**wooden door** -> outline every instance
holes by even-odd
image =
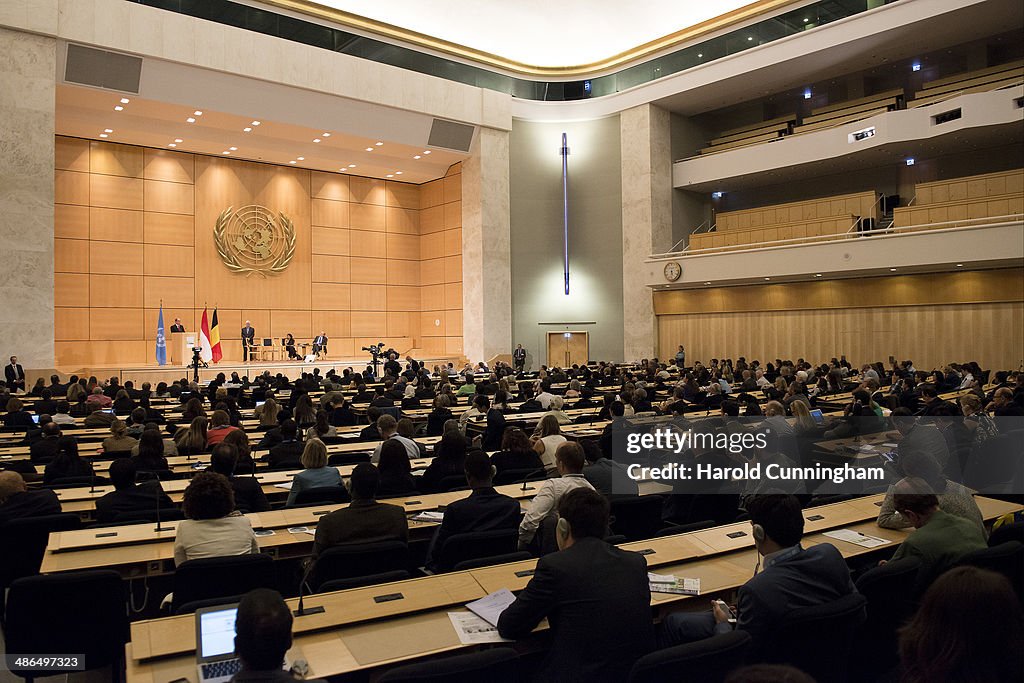
[[[589,358],[589,341],[587,332],[573,331],[549,332],[547,336],[547,365],[552,366],[568,367],[574,364],[585,364]]]

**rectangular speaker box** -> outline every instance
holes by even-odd
[[[428,146],[449,149],[465,153],[469,152],[475,130],[474,126],[434,118],[428,140]]]
[[[143,60],[139,57],[68,43],[64,77],[66,82],[137,94],[139,90]]]

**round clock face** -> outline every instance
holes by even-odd
[[[664,268],[664,275],[666,279],[673,282],[679,279],[682,273],[682,268],[679,263],[673,261],[666,264]]]

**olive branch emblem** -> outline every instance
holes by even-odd
[[[231,244],[227,229],[232,217],[233,206],[229,206],[218,217],[213,232],[214,245],[223,264],[231,271],[244,274],[248,276],[257,273],[265,277],[269,274],[277,274],[283,272],[288,266],[295,255],[296,241],[296,235],[293,223],[283,212],[278,214],[278,223],[283,234],[285,246],[282,252],[268,265],[260,268],[258,263],[247,265],[241,262],[238,257],[239,247]],[[272,216],[274,215],[262,207],[256,207],[265,211]]]

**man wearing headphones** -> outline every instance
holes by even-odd
[[[775,628],[786,614],[796,609],[830,603],[855,591],[848,567],[839,551],[832,544],[824,543],[805,549],[800,545],[804,527],[803,511],[797,498],[791,495],[766,494],[751,497],[746,505],[752,527],[751,531],[758,558],[754,576],[738,589],[736,628],[747,631],[752,636],[754,652],[763,645],[765,636]],[[722,601],[716,601],[712,612],[672,613],[663,620],[666,639],[673,644],[697,641],[731,629],[729,608]]]
[[[512,639],[527,637],[545,616],[551,625],[551,645],[538,676],[539,680],[563,681],[616,682],[625,680],[634,661],[648,652],[653,646],[653,627],[646,559],[638,553],[625,551],[604,541],[609,521],[609,504],[603,496],[586,486],[567,491],[558,502],[558,519],[555,530],[559,551],[542,556],[530,581],[514,602],[502,612],[497,625],[500,636]]]

